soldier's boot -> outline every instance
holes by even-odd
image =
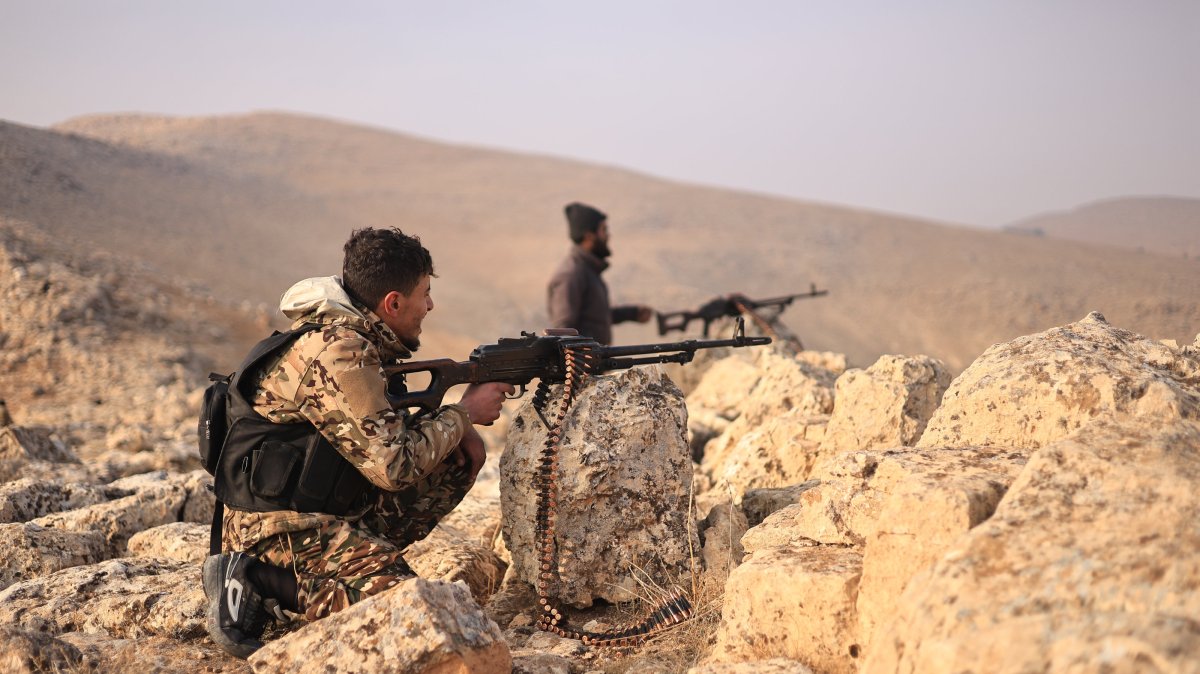
[[[263,645],[259,639],[265,628],[268,616],[260,590],[251,579],[250,569],[261,562],[242,552],[232,552],[208,557],[203,564],[203,585],[209,601],[206,625],[209,633],[214,642],[232,655],[245,659]]]

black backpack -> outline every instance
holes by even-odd
[[[365,506],[376,493],[376,488],[309,423],[276,424],[253,411],[251,389],[262,366],[287,348],[302,335],[323,327],[319,324],[306,324],[288,332],[277,332],[255,345],[237,371],[229,375],[210,374],[211,383],[205,392],[198,424],[198,450],[204,469],[214,476],[214,490],[217,500],[210,537],[210,554],[219,554],[224,504],[243,510],[264,512],[286,510],[343,515]]]

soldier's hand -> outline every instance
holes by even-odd
[[[515,393],[515,387],[510,384],[495,382],[472,384],[467,388],[459,402],[467,411],[473,424],[489,425],[499,418],[500,412],[507,395]]]
[[[637,322],[642,323],[648,322],[652,317],[654,312],[651,307],[644,305],[639,305],[638,307]]]
[[[463,438],[459,445],[452,454],[453,459],[458,466],[469,466],[470,477],[473,482],[486,461],[486,452],[485,445],[480,435],[472,426],[468,426]]]

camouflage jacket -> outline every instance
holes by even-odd
[[[382,363],[412,356],[392,331],[373,312],[351,301],[336,276],[302,280],[287,291],[281,301],[281,309],[296,327],[306,323],[322,323],[325,327],[305,334],[264,369],[252,403],[257,412],[275,423],[311,422],[364,476],[381,489],[395,491],[410,485],[441,463],[460,443],[470,419],[460,405],[444,405],[432,415],[413,420],[405,410],[394,410],[386,399]],[[272,535],[319,527],[336,518],[332,515],[286,511],[259,513],[228,509],[226,531],[234,529],[240,542],[247,546]]]

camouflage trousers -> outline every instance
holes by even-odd
[[[307,621],[317,620],[394,586],[402,580],[416,576],[402,557],[403,549],[427,536],[441,519],[461,502],[473,483],[467,470],[447,462],[413,486],[397,492],[381,491],[379,497],[363,517],[356,521],[335,518],[316,528],[270,536],[247,547],[237,546],[267,564],[293,569],[297,577],[299,609]],[[225,538],[229,542],[232,532],[226,527]]]

